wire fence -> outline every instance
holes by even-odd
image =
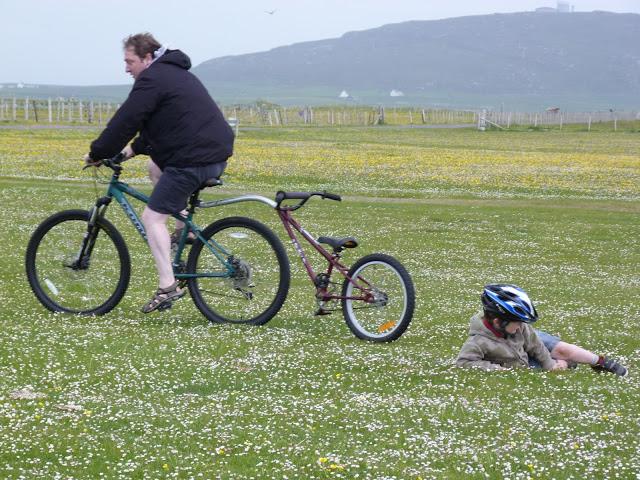
[[[236,129],[246,126],[265,127],[300,126],[364,126],[387,125],[475,125],[481,130],[492,128],[508,129],[517,126],[542,127],[557,127],[561,129],[564,125],[583,124],[589,131],[594,123],[611,123],[616,130],[618,122],[640,121],[640,114],[636,111],[566,112],[555,109],[539,112],[509,112],[461,110],[408,107],[357,106],[285,107],[269,104],[248,106],[221,106],[223,113],[231,125]],[[121,105],[117,103],[67,98],[32,99],[28,98],[0,98],[0,123],[105,125]]]
[[[32,99],[28,98],[0,98],[0,122],[9,122],[53,124],[106,124],[121,104],[98,101],[88,101],[62,98],[48,99]]]
[[[326,126],[361,126],[384,125],[452,124],[475,124],[477,120],[477,113],[473,111],[451,110],[424,108],[391,108],[366,106],[338,107],[327,106],[321,107],[309,107],[249,106],[241,107],[224,107],[223,112],[226,118],[235,118],[242,125],[269,126],[296,126],[303,125]]]
[[[564,125],[585,125],[587,130],[591,130],[592,124],[611,123],[615,131],[619,122],[627,122],[640,120],[640,113],[636,111],[615,111],[611,110],[602,112],[562,112],[556,108],[542,112],[527,113],[519,112],[491,112],[483,111],[479,113],[477,122],[479,131],[491,127],[508,129],[514,126],[547,127],[557,126],[560,130]]]

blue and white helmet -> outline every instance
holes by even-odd
[[[538,320],[538,314],[532,302],[526,292],[520,288],[514,285],[504,284],[490,284],[485,286],[481,297],[484,309],[487,312],[495,315],[502,320],[509,321],[517,321],[531,324]]]

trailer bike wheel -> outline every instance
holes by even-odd
[[[410,324],[413,315],[415,304],[415,291],[410,275],[399,261],[388,255],[380,254],[372,254],[359,259],[350,269],[348,273],[349,278],[345,279],[342,290],[342,309],[345,320],[350,329],[358,338],[375,342],[389,342],[395,340],[401,336]]]

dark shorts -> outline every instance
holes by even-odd
[[[538,337],[550,353],[553,350],[561,340],[559,337],[555,336],[540,330],[534,329]],[[529,357],[529,366],[533,368],[540,368],[543,366],[534,358]]]
[[[166,167],[163,172],[151,195],[147,207],[158,213],[165,214],[177,214],[186,208],[190,195],[197,190],[199,186],[207,180],[213,178],[219,178],[227,165],[227,161],[218,163],[201,166],[181,168],[171,167]]]

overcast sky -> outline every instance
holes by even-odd
[[[74,85],[124,84],[133,82],[125,73],[120,41],[130,33],[149,31],[161,42],[182,50],[190,56],[194,65],[215,57],[261,51],[298,42],[338,37],[349,31],[369,29],[385,24],[413,20],[429,20],[471,15],[523,11],[531,11],[540,6],[556,6],[556,0],[261,0],[183,0],[179,2],[162,0],[0,0],[0,36],[4,49],[0,66],[0,83],[13,82]],[[577,11],[601,10],[640,13],[640,0],[575,0],[570,2]]]

